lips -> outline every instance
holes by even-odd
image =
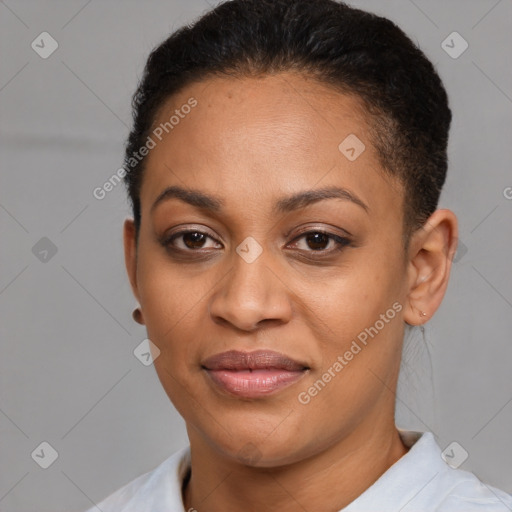
[[[256,398],[266,396],[274,393],[297,382],[309,370],[308,366],[277,352],[265,350],[261,350],[250,352],[244,352],[232,350],[212,356],[202,362],[202,367],[210,378],[211,383],[232,395],[248,398]]]

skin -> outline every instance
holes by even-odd
[[[401,184],[383,172],[368,134],[364,109],[358,100],[301,75],[289,72],[275,75],[239,79],[213,78],[190,85],[164,105],[154,125],[165,121],[193,95],[199,104],[148,154],[141,192],[141,226],[137,242],[133,220],[125,220],[124,231],[126,266],[135,297],[139,301],[149,338],[161,351],[154,364],[165,391],[186,422],[191,448],[192,477],[183,494],[185,508],[201,511],[254,511],[339,510],[355,499],[406,452],[394,422],[395,397],[405,322],[416,326],[429,320],[445,294],[457,239],[457,220],[450,210],[436,210],[422,229],[414,232],[406,252],[402,240],[404,194]],[[296,384],[265,398],[247,399],[231,396],[214,387],[200,364],[205,358],[231,349],[246,351],[270,348],[311,367]],[[397,301],[403,308],[307,405],[300,403],[297,396],[315,383],[348,348],[360,332],[373,325]],[[347,199],[325,199],[279,215],[271,210],[276,201],[299,192],[332,186],[343,187],[365,204],[367,209]],[[161,202],[152,212],[151,207],[164,188],[176,185],[218,197],[224,203],[218,212],[207,211],[176,198]],[[367,148],[353,163],[337,149],[348,134],[356,134]],[[254,237],[263,252],[249,264],[235,250],[248,237]],[[350,242],[337,251],[334,239],[310,239],[303,235],[317,229],[344,237],[350,232]],[[209,236],[199,242],[187,235],[174,239],[174,252],[159,241],[183,229],[198,230]]]

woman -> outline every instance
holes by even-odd
[[[430,61],[391,21],[330,0],[236,0],[222,3],[191,26],[180,29],[151,53],[134,99],[134,125],[127,144],[124,170],[134,217],[124,225],[126,266],[133,291],[141,307],[134,312],[135,321],[146,325],[155,367],[166,393],[186,422],[190,446],[169,457],[158,467],[121,488],[97,506],[103,511],[350,511],[504,511],[512,508],[512,497],[445,463],[431,432],[399,431],[394,422],[395,397],[405,325],[421,325],[431,318],[443,300],[457,243],[457,219],[450,210],[436,208],[447,170],[446,148],[451,117],[446,92]]]

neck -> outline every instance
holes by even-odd
[[[290,512],[298,509],[311,510],[341,510],[366,490],[392,465],[408,451],[402,442],[394,423],[390,422],[386,427],[377,429],[375,423],[365,428],[359,428],[315,455],[296,463],[284,466],[265,468],[240,465],[238,461],[219,455],[200,437],[189,433],[191,444],[191,477],[183,493],[184,510],[196,510],[200,512],[227,512],[243,510],[248,512],[264,510],[269,511]]]

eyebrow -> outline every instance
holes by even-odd
[[[323,200],[334,198],[349,201],[359,206],[367,212],[369,211],[369,207],[353,193],[347,189],[339,187],[324,187],[324,188],[302,191],[280,199],[274,204],[272,211],[274,215],[291,212]],[[195,189],[185,188],[176,185],[168,187],[161,192],[151,207],[151,214],[158,205],[171,199],[178,199],[200,209],[212,212],[221,212],[224,202],[220,197],[207,194]]]

